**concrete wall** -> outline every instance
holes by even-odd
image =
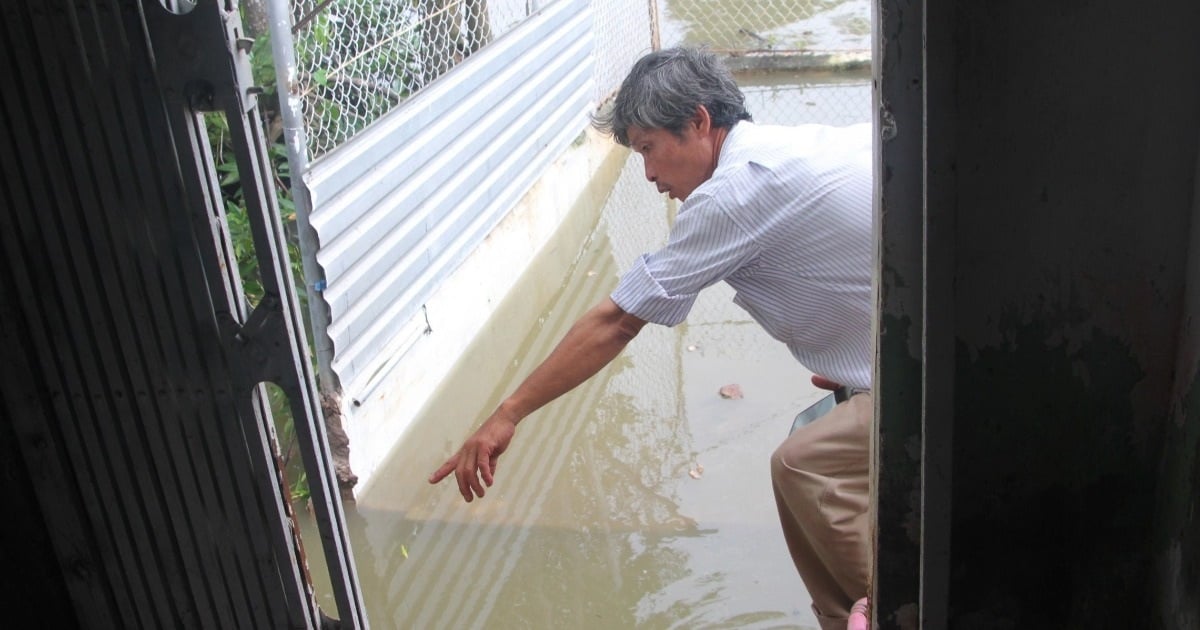
[[[410,328],[419,332],[405,354],[397,359],[380,386],[366,400],[342,401],[350,409],[345,426],[350,440],[350,463],[359,480],[356,495],[369,492],[377,470],[400,442],[416,418],[469,345],[476,342],[490,346],[498,353],[510,357],[516,340],[502,330],[494,330],[490,319],[503,299],[518,299],[525,307],[526,321],[533,319],[558,286],[544,286],[538,295],[509,296],[510,291],[538,254],[557,256],[556,269],[568,266],[578,250],[544,252],[556,232],[574,230],[565,241],[579,244],[595,223],[628,152],[609,139],[588,128],[574,145],[554,162],[499,225],[446,280],[427,303],[427,311]]]
[[[1200,4],[1187,0],[1140,5],[1110,1],[971,3],[931,0],[921,4],[882,2],[881,101],[899,133],[883,143],[881,219],[880,466],[881,627],[913,627],[901,604],[920,600],[924,627],[1001,628],[1082,627],[1196,627],[1198,575],[1196,519],[1198,415],[1195,275],[1198,161],[1200,126]]]

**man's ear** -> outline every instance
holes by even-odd
[[[710,114],[705,106],[701,104],[697,106],[696,111],[690,122],[693,127],[701,134],[707,134],[711,129],[712,124]]]

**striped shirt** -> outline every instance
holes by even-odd
[[[672,326],[684,321],[700,290],[724,280],[736,291],[734,302],[746,310],[771,336],[787,344],[795,358],[809,370],[850,387],[870,389],[872,371],[872,233],[871,128],[869,123],[840,128],[814,125],[783,127],[740,122],[726,135],[713,176],[695,189],[681,206],[664,248],[640,257],[622,278],[611,299],[624,310],[646,321]]]

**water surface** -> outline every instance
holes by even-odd
[[[583,386],[524,420],[498,468],[496,482],[484,499],[464,504],[452,479],[431,487],[424,480],[545,355],[583,311],[606,296],[635,257],[662,244],[673,207],[643,179],[640,159],[632,155],[585,242],[555,242],[525,275],[488,325],[348,514],[357,566],[372,626],[382,628],[816,628],[808,600],[780,534],[770,485],[768,456],[785,436],[795,413],[823,395],[808,383],[809,373],[730,301],[733,292],[722,284],[702,293],[687,322],[671,329],[648,325],[615,362]],[[793,117],[782,122],[860,122],[869,117],[869,84],[860,79],[819,86],[761,80],[746,92],[757,121],[772,121],[771,109]],[[723,399],[717,391],[731,382],[742,386],[743,399]],[[322,594],[322,605],[333,611],[332,598]],[[324,573],[310,556],[318,581]]]

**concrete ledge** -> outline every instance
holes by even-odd
[[[867,70],[871,68],[871,50],[821,51],[713,51],[720,54],[732,72],[763,71],[834,71]]]

